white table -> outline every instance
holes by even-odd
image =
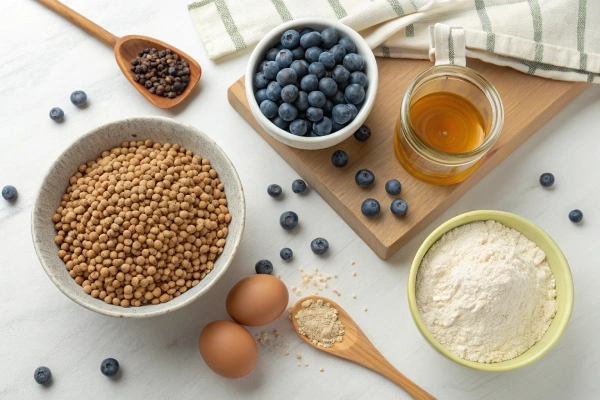
[[[211,63],[187,13],[185,0],[170,1],[150,0],[69,0],[64,2],[119,36],[131,33],[154,36],[186,51],[202,64],[203,74],[199,86],[185,106],[166,111],[155,108],[124,80],[113,58],[111,49],[32,0],[3,3],[0,52],[0,107],[2,119],[0,158],[0,186],[13,183],[19,190],[19,200],[12,206],[0,199],[0,310],[0,399],[98,399],[102,398],[135,399],[218,399],[241,398],[268,399],[376,399],[407,398],[406,394],[392,383],[366,369],[309,348],[296,337],[285,315],[265,328],[251,329],[252,333],[280,331],[289,348],[260,345],[258,365],[251,375],[239,380],[227,380],[212,373],[200,357],[197,346],[199,332],[210,321],[227,318],[224,301],[230,286],[253,271],[256,260],[270,258],[288,286],[300,284],[300,267],[338,275],[328,286],[342,293],[334,299],[349,311],[372,341],[397,368],[434,395],[446,399],[588,399],[599,394],[600,339],[599,290],[600,263],[595,252],[599,247],[600,149],[600,86],[585,92],[440,217],[387,261],[381,261],[314,191],[304,197],[293,196],[289,186],[298,175],[228,106],[226,88],[242,75],[250,50]],[[30,212],[39,181],[53,160],[75,139],[100,124],[129,116],[162,115],[197,126],[222,146],[237,167],[246,192],[248,218],[242,244],[226,276],[204,297],[178,312],[147,320],[121,320],[95,314],[73,303],[54,286],[40,267],[30,239]],[[407,276],[412,258],[425,236],[444,221],[463,212],[479,209],[497,209],[517,213],[539,224],[558,242],[570,262],[576,286],[575,306],[569,327],[556,347],[536,364],[513,372],[493,374],[472,371],[451,362],[431,348],[419,334],[409,314],[406,297]],[[301,230],[283,235],[277,220],[284,210],[294,210],[301,216]],[[120,360],[123,373],[118,381],[101,376],[98,365],[107,356]],[[320,235],[331,243],[330,256],[322,259],[310,253],[309,242]],[[33,370],[41,364],[52,368],[53,384],[44,388],[33,381]],[[90,106],[80,111],[69,102],[70,92],[79,89],[87,91]],[[272,202],[265,192],[269,183],[280,183],[288,193],[284,202]],[[554,190],[545,190],[537,183],[540,173],[552,171],[557,180]],[[47,115],[54,105],[65,109],[66,122],[56,125]],[[284,245],[294,249],[295,259],[285,266],[277,255]],[[571,224],[566,214],[577,207],[585,214],[582,226]],[[310,365],[297,367],[296,352]]]

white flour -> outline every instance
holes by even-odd
[[[421,262],[416,281],[416,298],[419,312],[429,331],[446,349],[463,359],[485,363],[501,362],[517,357],[535,344],[544,335],[557,311],[555,279],[545,259],[545,253],[520,233],[495,221],[469,223],[456,228],[442,236],[430,249]]]

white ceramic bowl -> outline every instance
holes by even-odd
[[[161,315],[181,308],[199,298],[211,288],[225,272],[230,264],[239,246],[245,223],[245,204],[242,186],[235,168],[224,152],[214,141],[194,127],[167,118],[157,117],[137,117],[112,122],[101,126],[80,137],[61,154],[53,164],[43,179],[36,197],[32,212],[32,236],[36,252],[43,268],[52,281],[67,297],[86,308],[108,316],[139,318]],[[228,203],[228,208],[232,217],[224,251],[216,260],[212,271],[200,283],[183,294],[165,303],[125,308],[106,303],[85,293],[69,274],[64,263],[58,256],[58,246],[53,242],[56,232],[51,218],[60,204],[61,198],[69,184],[69,178],[77,171],[78,166],[96,158],[104,151],[120,145],[123,141],[142,140],[147,139],[162,143],[178,144],[200,156],[208,158],[224,185]]]
[[[283,143],[295,148],[312,150],[328,148],[341,142],[353,134],[365,121],[373,106],[378,86],[378,70],[375,56],[366,42],[356,31],[336,21],[317,18],[305,18],[287,22],[278,26],[269,32],[257,45],[251,55],[247,66],[245,84],[247,98],[253,115],[261,126],[273,137]],[[321,31],[329,27],[334,27],[338,32],[340,38],[348,36],[355,44],[358,52],[363,58],[365,62],[365,67],[364,71],[368,79],[368,84],[364,103],[355,119],[348,125],[339,131],[323,137],[306,137],[296,136],[275,126],[270,120],[263,115],[255,99],[252,78],[255,74],[259,63],[263,61],[268,50],[275,46],[280,40],[282,33],[289,29],[301,30],[306,27]]]

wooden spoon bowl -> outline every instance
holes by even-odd
[[[299,300],[293,307],[291,312],[293,325],[295,330],[301,338],[312,346],[322,351],[357,363],[376,372],[389,379],[405,390],[410,395],[415,399],[424,400],[436,400],[433,396],[417,385],[401,373],[381,355],[355,322],[346,311],[333,301],[324,297],[316,296],[309,296]],[[314,301],[321,300],[325,303],[330,303],[331,307],[338,311],[338,318],[344,326],[345,331],[342,342],[337,342],[332,346],[328,348],[314,344],[308,337],[299,333],[299,328],[298,323],[295,317],[298,312],[303,309],[302,303],[309,299]]]

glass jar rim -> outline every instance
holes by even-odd
[[[418,75],[409,86],[403,98],[401,109],[402,132],[413,149],[422,156],[438,163],[457,165],[466,163],[480,158],[489,151],[499,137],[504,121],[504,111],[502,102],[496,89],[485,77],[470,68],[456,65],[441,65],[430,67]],[[410,119],[410,104],[412,96],[416,90],[431,80],[444,78],[453,77],[470,83],[480,89],[488,100],[492,110],[491,128],[484,141],[480,146],[468,152],[460,153],[450,153],[439,150],[429,145],[419,136]]]

